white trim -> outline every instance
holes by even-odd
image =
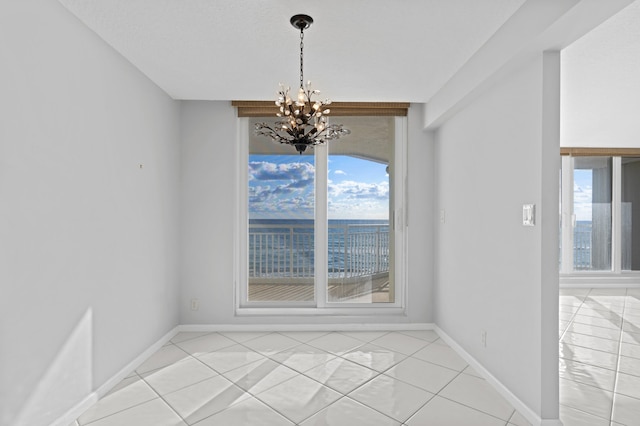
[[[476,371],[481,374],[498,393],[504,398],[527,420],[533,425],[548,426],[562,426],[562,422],[558,419],[542,419],[527,405],[516,396],[503,384],[489,372],[486,368],[467,352],[454,340],[446,333],[435,324],[434,329],[441,338]]]
[[[114,387],[141,365],[146,360],[174,337],[179,331],[180,326],[176,326],[148,348],[144,351],[112,377],[112,378],[108,380],[96,390],[96,392],[100,398],[105,395]]]
[[[640,279],[636,278],[612,277],[602,277],[598,278],[594,277],[590,278],[586,277],[574,277],[570,278],[565,278],[560,280],[560,288],[617,288],[640,288]]]
[[[163,346],[180,331],[180,326],[176,326],[121,369],[109,379],[95,390],[87,395],[63,415],[49,425],[52,426],[68,426],[72,423],[89,408],[135,370],[146,360]]]
[[[234,281],[235,288],[234,293],[235,298],[234,305],[236,309],[248,301],[247,286],[241,283],[248,283],[248,261],[247,257],[248,249],[248,176],[247,167],[249,155],[249,118],[238,118],[237,125],[237,154],[238,174],[236,192],[238,198],[235,200],[236,210],[236,220],[234,226],[235,234],[234,243],[236,246],[235,252]]]
[[[89,394],[60,417],[48,426],[68,426],[74,422],[74,421],[94,404],[99,400],[98,393],[94,391]]]
[[[407,199],[408,185],[408,121],[407,117],[396,117],[394,123],[395,134],[394,153],[394,204],[396,224],[394,235],[395,252],[394,256],[395,268],[395,282],[394,286],[395,292],[395,303],[404,308],[408,306],[407,300],[408,290],[408,225],[407,209],[408,203]]]
[[[618,156],[614,156],[612,159],[612,199],[611,203],[612,215],[612,240],[611,245],[612,255],[612,272],[618,274],[622,272],[622,228],[621,224],[622,220],[621,204],[622,194],[621,184],[622,180],[621,173],[622,168],[621,163],[622,157]]]
[[[323,309],[328,305],[328,253],[327,251],[328,243],[328,160],[329,150],[325,143],[314,148],[315,154],[315,189],[314,244],[314,279],[316,308]]]
[[[625,271],[615,274],[611,272],[590,272],[586,271],[584,272],[569,274],[561,274],[559,281],[561,288],[579,287],[608,288],[616,287],[623,288],[635,288],[640,287],[640,272],[636,271]]]
[[[561,236],[562,240],[561,251],[562,261],[561,268],[561,272],[565,273],[569,273],[573,271],[573,266],[574,262],[573,255],[574,225],[573,204],[574,204],[573,189],[574,185],[573,168],[573,157],[569,156],[563,156],[561,160],[562,162],[561,172],[562,174],[561,187],[562,201],[561,199],[562,219],[562,225]]]
[[[276,332],[299,331],[325,331],[329,332],[340,331],[410,331],[435,330],[438,328],[432,323],[383,323],[379,324],[363,323],[356,323],[344,324],[340,323],[332,324],[302,324],[291,323],[287,324],[203,324],[183,325],[178,327],[178,332],[238,332],[265,331]]]
[[[276,316],[331,316],[354,317],[384,316],[389,317],[406,317],[405,310],[401,307],[391,307],[377,306],[367,303],[356,307],[352,304],[335,307],[336,303],[324,308],[310,307],[284,307],[281,305],[276,305],[272,307],[245,307],[237,309],[236,316],[267,316],[271,317]]]

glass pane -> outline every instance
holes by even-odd
[[[611,271],[611,258],[612,218],[611,212],[612,192],[612,157],[575,157],[574,162],[574,213],[575,217],[574,238],[574,270],[585,270]]]
[[[371,119],[364,117],[351,117],[347,123],[352,133],[348,138],[329,144],[328,183],[328,301],[352,303],[387,303],[395,301],[395,290],[393,276],[393,233],[389,225],[392,195],[390,191],[390,177],[393,173],[393,119],[376,119],[377,124],[384,127],[368,137],[360,136],[367,133],[358,131]]]
[[[622,203],[621,207],[622,219],[622,270],[640,270],[640,184],[640,158],[622,158]]]
[[[299,155],[292,147],[275,144],[267,140],[251,140],[250,145],[248,167],[248,208],[249,212],[248,249],[248,300],[276,302],[307,301],[315,301],[314,286],[314,221],[315,199],[314,193],[315,165],[313,151],[308,155]]]

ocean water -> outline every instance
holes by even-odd
[[[592,221],[577,221],[574,230],[574,270],[580,270],[591,269],[591,262],[592,226]]]
[[[314,242],[314,220],[305,220],[251,219],[249,223],[249,277],[273,277],[288,278],[313,277],[315,257]],[[328,272],[330,277],[351,277],[369,275],[389,271],[389,230],[388,221],[380,220],[330,220],[328,230]]]

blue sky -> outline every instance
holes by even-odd
[[[312,219],[314,212],[314,186],[315,172],[314,157],[310,155],[251,155],[249,159],[249,210],[251,219],[285,219],[289,218],[300,219]],[[330,219],[388,219],[388,205],[389,189],[386,165],[353,157],[336,155],[329,157],[328,192]]]
[[[592,221],[592,170],[588,169],[574,169],[574,213],[576,216],[576,220],[581,221]]]

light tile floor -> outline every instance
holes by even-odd
[[[432,331],[379,332],[375,331],[352,332],[180,333],[147,360],[134,372],[71,425],[112,426],[207,426],[222,425],[383,426],[464,425],[529,426],[528,422]],[[626,400],[618,400],[619,407],[627,407]],[[635,393],[629,390],[625,395],[632,400]]]
[[[599,426],[640,425],[640,289],[561,289],[560,297],[560,416],[565,426]]]
[[[450,348],[433,331],[368,332],[280,332],[180,333],[71,425],[118,426],[253,425],[427,425],[525,425],[529,424]],[[561,289],[560,294],[560,387],[561,419],[565,426],[612,426],[640,424],[640,289]]]

